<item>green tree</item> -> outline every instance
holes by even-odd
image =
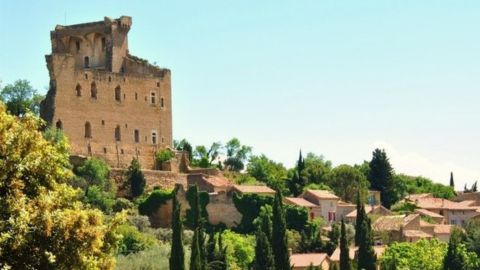
[[[277,163],[262,154],[263,155],[257,156],[253,155],[249,158],[249,162],[247,166],[247,173],[257,180],[261,182],[266,183],[269,187],[276,188],[284,189],[284,183],[287,176],[287,169],[281,163]]]
[[[212,162],[213,163],[220,153],[221,145],[219,142],[215,142],[207,149],[204,145],[196,146],[193,155],[193,165],[203,168],[209,168],[213,166]]]
[[[461,247],[464,237],[463,232],[459,229],[454,229],[451,234],[446,254],[443,261],[443,270],[450,270],[467,269],[468,262],[465,257],[465,252],[462,252]]]
[[[423,239],[413,243],[405,242],[395,242],[388,246],[382,256],[381,260],[382,270],[407,269],[437,270],[442,269],[442,262],[447,249],[447,244],[439,241],[438,239],[429,240]]]
[[[388,208],[396,202],[400,198],[396,198],[395,193],[394,171],[392,167],[385,151],[379,149],[375,149],[372,159],[369,164],[369,175],[368,179],[371,184],[371,188],[372,188],[381,192],[381,197],[382,205]]]
[[[305,228],[301,233],[301,239],[298,250],[302,253],[311,253],[320,252],[324,251],[324,246],[323,242],[321,238],[321,229],[318,223],[316,222],[309,222]]]
[[[270,244],[270,240],[267,234],[262,230],[262,226],[258,226],[256,234],[256,238],[255,255],[254,265],[253,269],[258,270],[274,270],[275,267],[272,248]]]
[[[206,260],[206,255],[204,233],[204,229],[203,227],[204,221],[202,217],[202,211],[200,205],[198,187],[195,185],[188,190],[191,191],[191,200],[189,200],[190,208],[192,214],[193,220],[193,224],[192,229],[194,230],[194,234],[192,242],[191,253],[190,270],[205,270],[207,265]]]
[[[137,158],[133,158],[126,174],[127,174],[127,180],[129,184],[130,182],[131,193],[133,197],[137,197],[142,195],[144,191],[144,189],[146,185],[146,181],[139,162]]]
[[[60,153],[58,148],[44,138],[39,130],[40,120],[28,114],[21,120],[6,113],[4,106],[0,104],[0,165],[0,266],[6,269],[113,269],[115,264],[114,254],[117,250],[120,237],[116,232],[116,228],[123,220],[121,214],[111,218],[107,221],[99,210],[89,209],[78,200],[80,193],[67,184],[72,175],[69,168],[68,153]]]
[[[373,238],[373,233],[371,227],[371,222],[368,216],[363,220],[362,227],[363,232],[360,236],[360,241],[358,249],[358,258],[357,269],[360,270],[364,269],[365,270],[376,270],[376,257],[375,252],[373,248],[374,243]]]
[[[181,206],[177,199],[177,189],[174,190],[172,201],[172,232],[171,251],[170,255],[169,264],[170,270],[185,270],[185,259],[183,243],[183,231],[181,217]]]
[[[351,267],[349,255],[349,246],[348,242],[346,229],[345,224],[343,218],[342,219],[341,224],[340,245],[340,270],[351,270]]]
[[[327,160],[322,156],[315,155],[314,153],[307,153],[306,157],[303,160],[304,166],[303,173],[303,177],[306,178],[307,183],[309,184],[313,183],[316,184],[326,183],[328,179],[328,174],[332,168],[332,162]]]
[[[240,141],[236,138],[233,138],[225,144],[226,155],[227,157],[224,163],[226,169],[232,171],[238,172],[244,169],[245,165],[244,164],[253,149],[249,146],[241,145]]]
[[[6,106],[8,111],[12,114],[18,116],[23,116],[29,111],[30,111],[37,115],[39,114],[40,103],[44,96],[39,95],[35,89],[31,86],[29,81],[25,80],[17,80],[12,84],[8,84],[1,90],[0,95],[0,100],[4,102]]]
[[[364,207],[364,204],[362,200],[357,200],[356,207],[357,214],[356,218],[355,227],[355,246],[359,246],[362,238],[367,233],[363,230],[365,229],[364,225],[364,221],[367,217]],[[360,197],[360,192],[357,192],[357,197]]]
[[[366,197],[368,193],[368,182],[364,175],[358,170],[348,165],[341,165],[334,168],[328,175],[328,184],[333,190],[335,194],[342,198],[342,200],[351,202],[355,200],[355,195],[360,191],[362,198]]]
[[[74,170],[77,175],[84,178],[87,182],[87,191],[89,186],[97,186],[101,189],[106,191],[110,191],[110,184],[108,178],[109,173],[110,169],[104,160],[96,158],[90,158],[85,161],[83,165],[79,167]]]
[[[467,223],[465,227],[465,244],[468,250],[472,252],[475,252],[479,257],[480,255],[480,220],[474,219],[470,219]]]
[[[287,243],[286,226],[285,215],[283,205],[283,201],[281,193],[277,191],[275,197],[273,205],[273,217],[272,224],[273,222],[272,231],[272,244],[273,252],[275,260],[275,270],[290,270],[291,267]]]
[[[183,151],[187,152],[188,154],[189,161],[191,162],[193,157],[193,148],[191,144],[185,139],[180,140],[182,141],[174,141],[174,147],[176,150]]]

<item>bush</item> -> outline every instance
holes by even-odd
[[[130,201],[128,199],[122,198],[118,198],[117,200],[116,198],[114,205],[113,203],[112,210],[115,212],[120,212],[124,210],[132,209],[134,206],[134,204]]]
[[[118,253],[121,254],[126,255],[131,253],[135,253],[146,249],[156,245],[156,239],[152,235],[141,233],[143,232],[138,231],[136,227],[126,224],[124,224],[118,227],[117,231],[122,237],[119,247]]]
[[[98,186],[92,186],[90,187],[89,187],[86,194],[85,193],[84,201],[93,207],[101,210],[102,211],[106,213],[111,213],[112,211],[113,205],[115,204],[115,200],[113,195],[104,191]]]
[[[157,151],[155,155],[157,161],[161,163],[164,162],[171,160],[175,155],[171,150],[167,149],[159,151]]]
[[[108,182],[109,168],[107,164],[103,160],[95,158],[91,158],[86,160],[84,164],[74,170],[77,175],[84,178],[87,182],[89,186],[95,185],[101,187],[102,189],[109,190],[110,183]]]
[[[127,172],[127,182],[130,186],[131,194],[133,197],[137,197],[142,195],[144,191],[144,189],[146,185],[146,181],[144,176],[141,170],[140,164],[137,159],[133,158]]]
[[[222,240],[227,250],[226,254],[229,265],[229,269],[235,270],[238,269],[247,269],[252,262],[254,258],[255,252],[255,237],[252,235],[239,234],[226,229],[222,234]]]
[[[154,190],[145,200],[139,203],[139,212],[140,214],[149,216],[155,212],[164,204],[169,200],[171,199],[173,195],[173,191],[167,191],[159,189],[158,190]]]
[[[143,251],[136,253],[132,253],[128,255],[119,255],[117,258],[116,270],[162,270],[169,269],[170,244],[164,244],[159,246],[153,247]],[[185,249],[185,261],[188,263],[190,259],[190,254],[189,249]]]

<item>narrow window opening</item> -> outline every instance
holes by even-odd
[[[106,45],[106,39],[104,38],[101,39],[102,51],[105,51]]]
[[[156,93],[152,92],[150,98],[150,100],[151,104],[155,104],[156,103],[156,99],[155,94]]]
[[[88,155],[92,155],[92,151],[91,146],[89,143],[87,147]]]
[[[157,87],[160,87],[160,83],[158,81],[157,83]]]
[[[138,100],[138,95],[139,94],[135,93],[135,100]]]
[[[77,84],[75,90],[76,88],[76,96],[79,97],[81,96],[81,88],[80,84]]]
[[[84,58],[84,68],[89,68],[90,67],[89,58],[90,57],[86,56]]]
[[[117,101],[121,101],[121,90],[120,86],[117,86],[115,89],[115,100]]]
[[[56,128],[59,129],[63,129],[63,125],[61,120],[59,119],[56,123]]]
[[[161,104],[162,109],[164,106],[164,98],[161,98],[160,102]]]
[[[128,128],[128,124],[125,124],[125,128]]]
[[[124,69],[125,70],[123,66],[122,66],[120,70],[121,73],[124,73]]]
[[[90,121],[89,123],[88,120],[85,124],[85,138],[92,138],[92,134]]]
[[[96,84],[97,83],[93,82],[91,84],[91,98],[97,99],[97,89]]]
[[[115,139],[116,141],[120,141],[121,139],[121,134],[120,127],[118,124],[115,129]]]
[[[124,92],[123,97],[124,101],[126,98],[126,94]]]
[[[107,148],[105,146],[103,149],[104,154],[108,153],[107,152]]]
[[[121,149],[121,154],[124,154],[124,149]]]
[[[105,121],[103,120],[101,121],[102,125],[105,125]]]
[[[109,82],[111,82],[111,76],[109,76],[108,79]]]
[[[88,79],[88,74],[85,73],[85,79]]]
[[[153,145],[157,144],[157,136],[156,132],[152,132],[151,136],[152,134],[152,144],[155,144]]]
[[[147,96],[145,96],[145,101],[147,101]]]
[[[139,130],[136,129],[134,132],[134,139],[135,143],[139,143],[140,137]]]
[[[77,54],[80,50],[80,41],[76,41],[75,43],[76,47]]]

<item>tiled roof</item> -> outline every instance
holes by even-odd
[[[285,197],[284,199],[286,202],[287,203],[293,204],[298,206],[307,207],[319,207],[319,206],[312,203],[308,201],[303,198],[289,197]]]
[[[415,200],[423,198],[433,198],[433,197],[432,193],[420,193],[418,194],[410,194],[405,197],[405,199],[409,200],[414,202]]]
[[[330,257],[330,260],[333,262],[339,262],[340,260],[340,249],[341,248],[337,247]],[[380,259],[383,254],[385,250],[385,246],[374,246],[374,250],[376,255],[377,255],[377,259]],[[357,251],[358,247],[353,247],[352,245],[349,249],[349,258],[352,260],[356,259],[355,258],[355,252]]]
[[[190,184],[203,183],[201,182],[207,183],[215,187],[226,187],[231,186],[231,182],[226,178],[224,176],[218,175],[210,175],[198,173],[199,174],[189,174],[187,177],[189,185]]]
[[[437,234],[450,234],[453,226],[451,225],[441,225],[437,224],[439,225],[434,225],[434,233]]]
[[[345,202],[341,200],[339,202],[338,200],[337,207],[355,207],[356,205],[352,203]]]
[[[372,225],[372,228],[376,231],[399,231],[404,222],[405,215],[393,215],[391,216],[382,216],[377,219]]]
[[[232,187],[238,191],[243,194],[247,193],[252,193],[271,194],[275,194],[275,191],[267,186],[263,186],[245,185],[235,185]]]
[[[403,233],[404,236],[407,237],[424,238],[430,238],[433,236],[429,234],[419,230],[404,230]]]
[[[466,206],[475,206],[476,202],[475,200],[466,200],[457,202],[459,204]]]
[[[415,200],[415,204],[420,208],[429,209],[436,209],[457,210],[470,210],[474,211],[478,208],[475,207],[463,205],[463,204],[440,198],[421,198]]]
[[[304,254],[292,254],[290,257],[290,264],[295,267],[305,267],[305,268],[311,265],[316,266],[320,266],[323,262],[323,261],[329,257],[326,253],[306,253]]]
[[[375,206],[370,205],[366,204],[365,207],[365,212],[368,214],[378,211],[383,211],[388,214],[391,214],[391,211],[381,205]],[[355,209],[346,215],[346,217],[351,218],[356,218],[357,214],[357,210]]]
[[[325,190],[313,190],[309,189],[305,192],[307,192],[311,194],[320,199],[339,199],[339,197],[338,197],[334,194],[329,191]]]
[[[416,209],[415,212],[425,216],[428,216],[434,218],[443,218],[443,216],[434,212],[430,211],[426,209]]]

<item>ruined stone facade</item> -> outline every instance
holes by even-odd
[[[83,156],[93,156],[105,159],[111,167],[124,168],[130,164],[132,158],[137,157],[144,169],[155,169],[155,151],[172,146],[172,122],[171,77],[170,70],[157,67],[144,60],[129,54],[128,45],[128,33],[132,25],[131,17],[123,16],[117,19],[106,18],[102,21],[66,26],[57,25],[51,33],[52,53],[46,57],[50,78],[50,88],[46,97],[41,106],[41,116],[50,125],[63,129],[70,142],[72,155]]]

